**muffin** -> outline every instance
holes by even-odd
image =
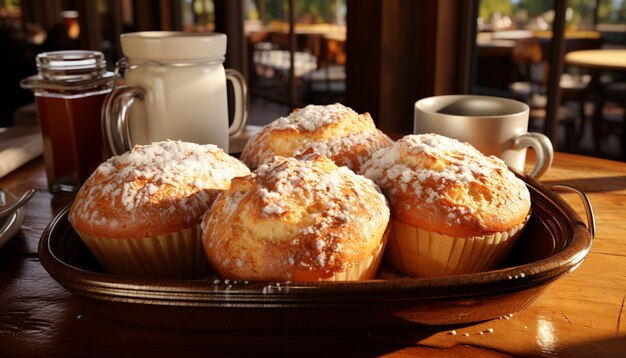
[[[119,156],[115,156],[100,165],[79,190],[69,212],[69,221],[90,250],[108,272],[118,275],[164,278],[189,278],[201,276],[207,273],[209,266],[202,246],[200,225],[203,215],[212,203],[219,192],[228,188],[233,177],[250,174],[245,165],[213,145],[202,145],[176,141],[164,141],[143,146],[136,146],[131,150]]]
[[[345,166],[357,172],[361,166],[377,150],[391,145],[393,140],[376,128],[369,112],[360,115],[348,107],[337,103],[329,105],[309,105],[301,109],[294,110],[289,116],[280,118],[268,124],[247,142],[241,154],[240,158],[251,170],[268,161],[272,160],[274,156],[292,157],[311,148],[331,159],[339,166]]]
[[[233,179],[231,187],[220,194],[203,219],[203,243],[212,268],[222,277],[227,279],[257,281],[349,281],[370,279],[375,276],[385,245],[390,212],[385,198],[373,182],[344,167],[339,167],[323,155],[310,150],[295,157],[276,157],[274,161],[261,165],[250,175]]]
[[[509,170],[503,161],[493,156],[487,157],[470,145],[450,138],[434,134],[407,135],[390,147],[379,151],[361,168],[361,173],[378,184],[390,202],[392,227],[386,257],[387,261],[396,269],[406,274],[417,277],[439,276],[479,272],[496,268],[507,255],[519,236],[529,217],[530,207],[530,195],[526,185]]]

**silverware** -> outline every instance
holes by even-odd
[[[10,204],[4,205],[6,202],[4,190],[0,189],[0,206],[0,218],[12,213],[28,202],[36,192],[36,189],[30,189],[27,191],[19,198]]]

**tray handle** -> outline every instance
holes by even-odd
[[[12,213],[28,202],[36,192],[36,189],[29,189],[19,198],[13,202],[5,205],[4,196],[2,196],[2,200],[0,200],[0,218],[1,218]]]
[[[555,191],[556,190],[564,191],[568,191],[576,193],[580,197],[583,202],[587,218],[587,227],[593,241],[595,234],[596,228],[595,219],[592,206],[590,201],[586,193],[572,186],[563,184],[556,184],[551,186],[551,190]]]

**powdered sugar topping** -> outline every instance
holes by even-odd
[[[148,145],[136,146],[131,150],[119,156],[115,156],[100,165],[85,184],[77,196],[73,213],[83,220],[112,225],[116,222],[113,216],[133,220],[137,219],[138,212],[145,208],[167,204],[164,210],[157,211],[163,218],[175,212],[185,213],[189,222],[197,220],[199,213],[207,209],[211,199],[210,190],[227,188],[233,177],[247,174],[249,170],[242,163],[227,155],[215,145],[202,145],[177,141],[164,141]]]
[[[477,210],[489,205],[494,194],[489,191],[487,183],[494,177],[503,177],[507,187],[500,188],[503,193],[509,191],[514,194],[505,199],[510,201],[520,199],[530,202],[530,197],[524,183],[513,174],[500,159],[493,156],[487,157],[468,144],[443,136],[433,134],[407,135],[397,142],[394,146],[377,151],[361,170],[362,174],[380,185],[393,206],[399,196],[411,195],[416,198],[415,205],[423,203],[442,211],[442,216],[447,217],[447,225],[460,225]]]
[[[301,109],[294,110],[289,116],[279,118],[268,125],[269,128],[276,129],[295,128],[312,132],[322,127],[336,122],[347,115],[348,116],[358,116],[358,114],[350,108],[337,103],[333,104],[327,105],[309,105]]]
[[[204,218],[208,226],[213,227],[220,224],[216,220],[237,223],[240,216],[223,216],[224,213],[258,212],[258,218],[252,221],[266,228],[262,233],[255,227],[248,227],[256,242],[272,242],[268,245],[283,245],[294,249],[281,260],[290,267],[317,269],[328,266],[333,267],[351,264],[341,259],[344,252],[345,232],[354,233],[347,239],[367,243],[375,238],[374,233],[380,231],[381,220],[385,225],[389,215],[386,199],[371,180],[356,174],[346,167],[338,167],[327,158],[311,150],[301,155],[289,158],[278,157],[273,161],[262,165],[244,179],[255,184],[241,186],[248,190],[246,203],[251,206],[244,209],[238,205],[244,201],[235,202],[231,199],[239,187],[239,181],[235,181],[233,187],[218,199],[221,215],[211,212]],[[221,241],[225,238],[211,236],[210,246],[213,240]],[[237,211],[232,206],[239,206]],[[235,255],[232,251],[227,255]]]
[[[251,168],[255,168],[264,163],[272,160],[275,155],[287,157],[300,154],[311,148],[329,158],[341,166],[347,166],[352,169],[357,170],[375,151],[392,143],[388,137],[377,129],[369,113],[360,115],[350,108],[338,103],[327,105],[310,105],[303,108],[294,110],[289,116],[280,118],[265,126],[263,130],[249,140],[243,150],[241,157]]]

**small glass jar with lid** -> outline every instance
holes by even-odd
[[[42,135],[44,158],[49,189],[53,193],[75,193],[82,184],[91,174],[108,156],[103,140],[101,128],[101,108],[105,98],[112,91],[115,75],[107,69],[103,53],[96,51],[71,50],[39,53],[36,58],[38,73],[21,81],[21,86],[32,90],[35,95]]]

